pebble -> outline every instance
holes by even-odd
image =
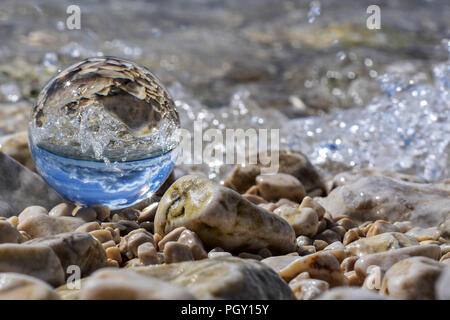
[[[256,177],[256,185],[260,194],[265,200],[273,202],[283,198],[296,202],[300,202],[306,196],[306,192],[304,187],[298,179],[293,176],[287,174],[279,173],[278,174],[268,175],[260,175]]]
[[[358,261],[359,257],[357,256],[349,256],[343,260],[340,266],[341,270],[344,272],[349,272],[354,270],[355,263]]]
[[[295,251],[295,232],[286,220],[251,203],[233,190],[217,185],[203,177],[190,175],[178,179],[166,192],[160,201],[155,219],[155,232],[164,235],[177,228],[183,226],[193,231],[198,235],[205,247],[212,248],[218,246],[230,251],[238,251],[255,252],[266,247],[273,252],[286,253]]]
[[[195,259],[194,258],[190,249],[187,245],[177,242],[170,241],[165,244],[164,249],[164,260],[167,264],[186,261],[192,261]]]
[[[240,252],[238,256],[243,259],[251,259],[259,261],[263,259],[261,256],[255,254],[244,252]]]
[[[153,244],[149,242],[148,242],[141,244],[138,248],[138,257],[140,262],[144,265],[150,265],[159,264],[160,262],[155,248]]]
[[[322,240],[314,240],[313,244],[316,249],[316,251],[318,251],[322,250],[329,245],[328,244],[328,243]]]
[[[315,236],[314,239],[318,240],[322,240],[326,242],[327,243],[331,243],[342,240],[339,234],[336,232],[332,230],[328,229],[325,230]]]
[[[335,223],[340,226],[341,226],[348,231],[349,230],[357,227],[357,224],[351,219],[347,217],[340,219]]]
[[[119,247],[122,254],[126,256],[130,259],[137,257],[138,251],[138,247],[142,244],[147,242],[154,243],[153,235],[144,229],[137,229],[132,231],[122,238]]]
[[[298,179],[302,184],[307,192],[317,189],[323,193],[325,193],[326,187],[319,173],[304,154],[299,152],[290,152],[279,150],[279,173],[283,173],[291,175]],[[224,186],[231,188],[242,194],[251,187],[256,184],[256,177],[261,174],[261,165],[247,165],[244,166],[240,165],[236,165],[230,173],[224,183]]]
[[[450,264],[450,252],[447,253],[443,255],[442,256],[440,260],[440,262],[447,263],[445,264]]]
[[[22,274],[11,272],[0,273],[0,300],[60,300],[61,298],[51,286],[41,280],[40,279]]]
[[[49,216],[54,217],[68,216],[72,216],[72,213],[75,208],[75,206],[71,204],[65,203],[61,203],[51,209],[48,214]]]
[[[19,223],[19,224],[24,222],[29,218],[30,218],[41,215],[46,216],[47,216],[48,211],[44,207],[38,206],[31,206],[26,208],[18,215]]]
[[[338,288],[333,288],[327,291],[319,297],[319,300],[385,300],[387,298],[371,290],[353,287],[336,287]]]
[[[97,219],[97,213],[93,208],[87,207],[77,207],[73,210],[72,214],[74,217],[79,218],[85,221],[86,222],[91,222]]]
[[[294,278],[294,277],[303,272],[308,272],[312,278],[327,281],[330,285],[332,287],[346,284],[346,280],[340,268],[340,263],[334,255],[328,252],[319,252],[302,257],[288,256],[280,256],[267,258],[261,261],[273,268],[279,275],[283,279],[288,282]]]
[[[103,229],[101,230],[96,230],[89,232],[91,235],[101,243],[104,243],[108,241],[113,240],[112,236],[110,231]]]
[[[399,227],[396,226],[387,221],[381,220],[377,220],[370,226],[366,234],[366,237],[369,237],[388,232],[401,232]]]
[[[406,232],[406,235],[410,236],[418,241],[435,240],[435,241],[439,239],[440,238],[442,233],[441,232],[437,227],[423,228],[419,227],[415,227]]]
[[[181,300],[191,300],[195,299],[191,293],[182,287],[151,277],[144,276],[132,271],[109,268],[105,268],[96,272],[81,286],[81,290],[79,294],[79,299],[84,300],[170,300],[174,299]]]
[[[178,241],[179,238],[182,233],[186,230],[188,230],[184,227],[179,227],[175,229],[166,234],[161,240],[157,242],[159,250],[162,251],[164,250],[164,247],[166,243],[171,241],[175,242]]]
[[[261,262],[249,259],[244,259],[232,257],[215,257],[217,258],[152,266],[148,267],[141,267],[135,270],[144,275],[159,278],[163,277],[174,284],[182,286],[189,290],[197,299],[215,299],[256,300],[272,299],[277,300],[294,300],[295,298],[287,283],[282,280],[271,268]]]
[[[96,270],[105,266],[107,259],[105,251],[101,244],[88,233],[72,232],[68,232],[47,237],[35,239],[26,242],[25,245],[42,245],[50,247],[58,257],[64,270],[66,270],[69,266],[74,265],[78,266],[81,272],[81,276],[85,276]]]
[[[367,269],[371,266],[378,266],[384,275],[385,272],[396,263],[400,261],[411,257],[418,256],[422,256],[430,258],[434,260],[438,260],[440,256],[440,250],[439,246],[435,245],[418,245],[397,249],[391,250],[383,252],[371,254],[366,255],[358,259],[358,260],[355,264],[355,270],[357,274],[363,277],[367,276]]]
[[[298,246],[312,245],[313,244],[313,240],[307,236],[301,235],[296,238],[296,242]]]
[[[348,230],[345,234],[343,238],[343,244],[346,246],[351,243],[359,239],[360,239],[360,237],[358,233],[355,229],[357,229],[358,228],[355,228]]]
[[[298,300],[311,300],[315,299],[327,290],[329,289],[329,285],[326,281],[315,279],[305,279],[297,280],[295,278],[289,282],[289,285]]]
[[[202,259],[207,258],[207,254],[200,239],[199,238],[195,233],[187,229],[182,232],[178,238],[177,242],[188,246],[195,260],[199,260]]]
[[[410,299],[415,300],[436,299],[435,285],[442,271],[445,267],[445,264],[439,262],[429,258],[423,257],[412,257],[400,261],[393,265],[385,274],[380,292],[395,299]]]
[[[440,276],[436,284],[436,298],[440,300],[450,300],[450,266],[448,265],[443,271]]]
[[[158,206],[158,202],[154,202],[142,210],[139,214],[137,221],[139,223],[148,222],[146,221],[153,222],[155,217]]]
[[[6,244],[0,244],[0,272],[12,272],[29,275],[37,278],[51,285],[56,286],[61,285],[64,281],[64,276],[65,274],[60,261],[58,257],[50,247],[43,245]]]
[[[283,205],[273,211],[276,214],[288,221],[294,230],[296,236],[304,235],[309,237],[313,237],[317,232],[319,223],[317,214],[315,210],[311,208],[302,208],[294,207],[287,205]]]
[[[74,217],[51,217],[47,215],[38,215],[27,218],[27,219],[19,224],[18,230],[27,232],[33,239],[43,237],[50,236],[62,233],[75,231],[79,227],[85,223],[85,221],[81,219]]]
[[[0,221],[0,244],[3,243],[21,243],[25,241],[25,240],[21,233],[12,225],[9,222],[5,221]]]
[[[100,221],[106,221],[110,216],[110,212],[111,214],[109,207],[101,205],[95,205],[91,208],[94,209],[96,213],[96,219]]]
[[[328,196],[319,199],[320,204],[334,217],[343,215],[347,215],[357,222],[363,222],[369,220],[383,220],[391,222],[409,220],[416,226],[425,227],[431,227],[436,226],[445,221],[449,214],[448,208],[450,207],[450,188],[445,188],[438,184],[431,184],[408,182],[391,178],[384,176],[369,176],[360,178],[352,182],[336,188],[330,192]]]
[[[346,248],[347,251],[354,255],[363,256],[369,254],[405,247],[419,245],[419,243],[414,239],[401,233],[393,232],[389,232],[366,238],[362,238],[347,245]]]
[[[100,225],[99,223],[95,221],[96,222],[91,222],[85,223],[76,229],[75,228],[75,232],[89,232],[93,231],[98,230],[100,229]]]
[[[122,261],[121,252],[120,254],[120,249],[117,247],[113,246],[105,249],[106,255],[108,259],[115,260],[120,264]]]

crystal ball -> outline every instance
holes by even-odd
[[[113,57],[102,57],[85,59],[68,67],[51,79],[41,92],[33,109],[28,134],[31,153],[37,169],[43,178],[63,197],[82,206],[105,205],[114,210],[130,206],[148,198],[161,186],[170,173],[175,163],[180,138],[179,133],[180,121],[172,98],[160,81],[147,69],[133,62]]]

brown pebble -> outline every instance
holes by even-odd
[[[95,222],[89,222],[82,225],[75,230],[75,232],[90,232],[95,230],[99,230],[100,228],[100,226],[98,222],[94,221]]]
[[[357,224],[351,219],[347,217],[344,217],[336,222],[337,225],[342,227],[346,229],[347,231],[353,228],[356,228],[357,226]]]
[[[158,206],[158,202],[154,202],[142,210],[139,215],[138,219],[138,223],[149,222],[153,222],[155,217]]]
[[[96,205],[92,206],[92,209],[96,211],[97,217],[98,220],[104,222],[102,221],[106,221],[110,216],[110,214],[111,212],[109,207],[101,205]]]
[[[105,249],[106,253],[108,259],[115,260],[120,264],[122,261],[121,253],[119,248],[115,246],[111,247]]]
[[[102,244],[103,248],[106,250],[108,248],[112,247],[116,247],[116,243],[112,240],[108,240],[110,241],[107,241],[103,243]]]
[[[144,229],[151,233],[154,233],[154,223],[151,221],[145,221],[141,223],[140,222],[139,227]]]
[[[352,229],[348,230],[344,236],[343,240],[343,244],[346,245],[347,245],[352,242],[357,240],[360,239],[360,236],[359,236],[357,231],[354,230],[357,228]]]
[[[40,215],[47,215],[47,209],[44,208],[40,206],[31,206],[26,208],[18,215],[19,223],[23,223],[26,220],[33,217]]]
[[[253,194],[243,194],[242,196],[249,201],[257,205],[264,203],[267,203],[267,201],[261,197],[258,196]]]
[[[64,216],[72,216],[72,213],[75,208],[75,205],[66,203],[60,203],[49,211],[48,215],[53,217]]]
[[[180,243],[172,241],[170,241],[164,244],[164,259],[165,263],[173,263],[187,261],[193,261],[194,259],[190,249],[187,245]]]
[[[145,265],[150,265],[159,264],[160,262],[158,257],[157,252],[153,244],[149,242],[148,242],[141,244],[138,248],[138,257],[142,264]]]
[[[87,207],[77,207],[73,210],[72,214],[74,217],[79,218],[87,222],[90,222],[95,220],[97,216],[97,214],[95,210],[91,208]]]
[[[176,242],[183,231],[187,230],[186,229],[185,227],[178,227],[170,232],[166,235],[159,241],[156,243],[158,243],[158,247],[160,251],[163,251],[166,243],[172,241]]]
[[[329,245],[328,244],[326,241],[320,240],[315,240],[313,243],[313,244],[316,249],[316,251],[318,251],[322,250]]]
[[[120,218],[124,220],[137,221],[140,214],[139,210],[132,208],[127,208],[120,211],[119,216]]]
[[[242,252],[241,254],[240,252],[238,256],[243,259],[251,259],[258,260],[258,261],[262,260],[262,257],[258,255],[245,252]]]
[[[358,256],[352,256],[345,258],[342,262],[340,266],[342,271],[345,272],[349,272],[354,270],[354,266],[356,262],[359,258]]]
[[[195,260],[200,260],[206,258],[207,258],[207,254],[200,239],[199,238],[194,232],[186,229],[180,235],[177,241],[178,242],[187,245],[190,249]]]

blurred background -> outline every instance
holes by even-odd
[[[218,0],[97,1],[54,1],[0,0],[0,149],[32,167],[28,161],[25,132],[31,107],[43,86],[61,68],[86,57],[110,55],[129,59],[147,67],[164,82],[176,101],[184,127],[191,128],[194,120],[203,118],[205,128],[280,128],[283,146],[303,151],[326,175],[357,167],[379,166],[391,170],[415,174],[432,181],[450,178],[449,70],[450,30],[450,0],[332,1]],[[229,168],[219,163],[177,168],[183,172],[201,172],[213,179],[222,180]],[[380,6],[381,30],[367,29],[367,7],[374,4]],[[70,5],[79,5],[81,14],[80,30],[69,30],[65,21],[70,15],[66,11]]]

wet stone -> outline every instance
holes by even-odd
[[[64,281],[64,276],[65,274],[60,261],[58,257],[50,247],[43,245],[7,244],[0,244],[0,272],[12,272],[29,275],[37,278],[53,286],[61,285]]]
[[[352,242],[346,246],[346,250],[351,253],[355,255],[362,256],[369,254],[380,252],[411,246],[419,245],[419,243],[414,239],[401,233],[392,232],[390,233],[384,233],[374,236],[367,238],[362,238],[358,240]]]
[[[212,248],[219,246],[228,251],[238,251],[255,252],[266,247],[273,252],[291,252],[295,250],[295,233],[291,226],[282,218],[251,203],[233,190],[217,185],[199,176],[184,176],[176,181],[165,193],[159,204],[155,220],[155,232],[164,235],[177,228],[183,226],[193,231],[198,235],[205,247]]]
[[[88,233],[71,232],[55,235],[31,240],[24,243],[27,245],[44,245],[50,247],[55,252],[59,259],[64,270],[66,270],[69,266],[74,265],[79,266],[82,276],[85,276],[96,270],[105,266],[107,260],[105,251],[101,244]]]
[[[444,264],[426,257],[411,257],[396,263],[386,272],[382,285],[381,292],[395,299],[412,299],[416,300],[429,299],[436,299],[435,285],[445,266]]]
[[[51,286],[39,279],[22,274],[10,272],[5,273],[0,273],[0,300],[57,300],[61,299]]]

